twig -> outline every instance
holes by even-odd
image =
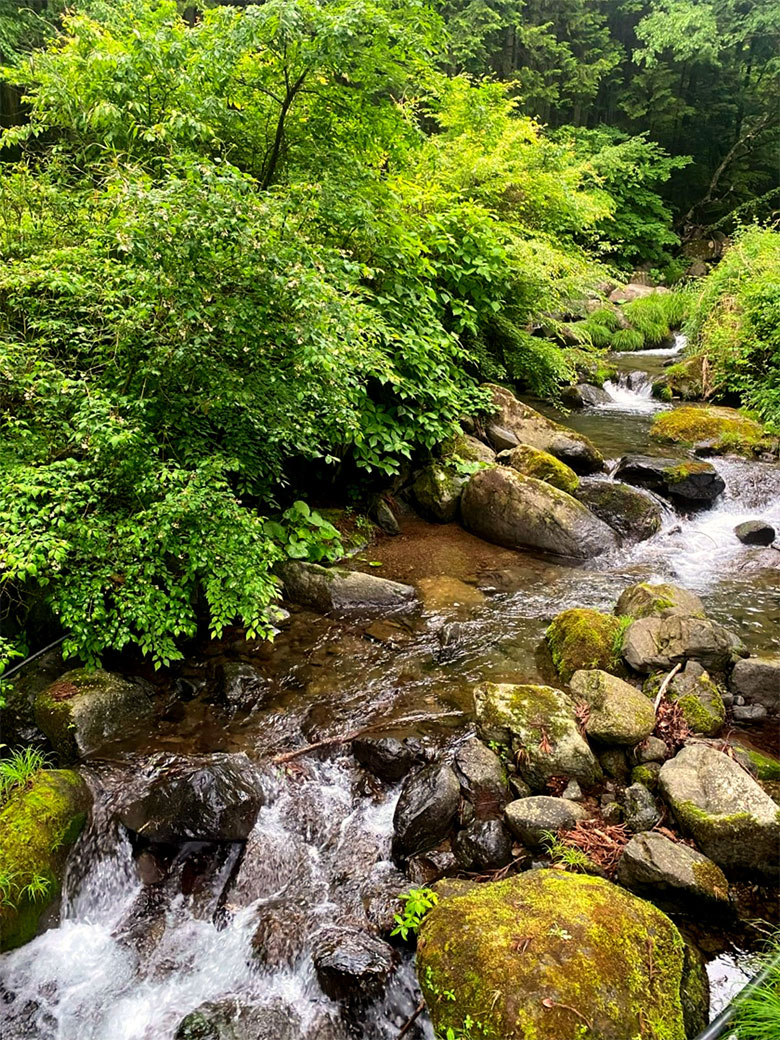
[[[411,1027],[425,1008],[425,1002],[423,999],[419,1004],[411,1016],[407,1019],[398,1035],[398,1040],[405,1036]]]
[[[283,764],[312,751],[345,743],[373,730],[389,725],[394,726],[424,721],[434,721],[441,718],[462,717],[465,713],[460,711],[431,714],[420,714],[403,717],[397,719],[387,718],[380,719],[369,725],[336,737],[331,737],[273,757],[270,761],[275,764]]]
[[[659,706],[670,683],[674,677],[682,668],[682,663],[680,662],[674,666],[674,667],[665,678],[662,683],[654,703],[654,713],[657,714]]]

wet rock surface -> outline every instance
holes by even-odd
[[[722,494],[726,483],[712,464],[700,461],[695,462],[638,455],[626,455],[621,459],[615,472],[617,478],[628,483],[643,487],[688,507],[704,506],[711,503]]]
[[[658,533],[662,527],[663,513],[658,501],[648,492],[617,481],[590,479],[581,481],[574,496],[597,517],[608,525],[626,542],[643,541]]]
[[[410,775],[405,782],[395,810],[393,850],[396,856],[405,857],[434,848],[447,834],[458,808],[460,797],[460,786],[450,764],[435,762]]]
[[[623,655],[627,663],[634,671],[646,674],[656,670],[669,670],[676,664],[691,660],[698,662],[707,669],[717,672],[727,672],[746,651],[739,637],[722,626],[707,619],[674,615],[670,618],[646,617],[633,622],[627,629],[623,638]]]
[[[285,595],[290,600],[324,613],[334,612],[349,615],[372,616],[412,611],[417,605],[417,594],[414,587],[373,575],[338,567],[325,568],[317,564],[289,561],[281,569]]]
[[[511,836],[501,820],[493,819],[477,819],[457,833],[453,841],[453,851],[458,862],[463,869],[470,871],[489,871],[498,869],[510,863],[512,859],[512,841]]]
[[[774,542],[776,535],[775,529],[769,524],[763,521],[757,520],[743,522],[734,528],[735,535],[743,544],[752,545],[769,546]]]
[[[354,928],[340,927],[324,930],[314,938],[313,959],[318,979],[324,992],[333,999],[353,1002],[371,997],[383,988],[393,968],[394,957],[392,948],[385,942],[367,933]]]
[[[425,752],[421,741],[410,738],[400,739],[392,736],[365,736],[352,739],[352,751],[357,761],[374,775],[387,782],[392,783],[399,781],[417,765],[425,760]]]

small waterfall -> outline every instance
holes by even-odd
[[[634,413],[651,413],[665,408],[664,404],[652,397],[652,380],[648,373],[641,371],[623,371],[618,374],[617,381],[608,380],[604,384],[603,390],[611,397],[609,401],[596,406],[599,411],[614,411]]]

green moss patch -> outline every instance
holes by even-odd
[[[567,465],[547,452],[522,443],[512,450],[508,457],[511,467],[526,476],[540,480],[568,494],[573,495],[579,486],[579,476]]]
[[[568,681],[575,672],[581,670],[599,669],[616,674],[625,674],[621,659],[623,633],[630,620],[586,608],[573,608],[558,615],[547,629],[546,636],[554,665],[558,674],[564,681]]]
[[[651,437],[655,440],[682,444],[691,447],[706,446],[715,453],[736,453],[748,456],[768,450],[776,450],[776,443],[767,433],[760,423],[734,409],[710,407],[684,406],[661,414],[656,418],[651,429]]]

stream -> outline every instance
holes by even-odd
[[[394,894],[409,886],[391,860],[392,818],[400,787],[379,783],[356,764],[347,743],[300,757],[283,766],[270,761],[280,753],[381,722],[380,731],[418,738],[430,754],[466,736],[473,688],[478,681],[549,681],[537,649],[550,618],[570,606],[588,606],[610,611],[623,588],[640,580],[672,580],[700,594],[711,617],[737,631],[752,652],[780,649],[779,578],[740,571],[751,551],[734,537],[733,526],[745,519],[764,519],[780,530],[780,467],[725,458],[713,460],[728,488],[711,510],[682,517],[666,505],[662,530],[651,539],[576,568],[481,542],[454,524],[440,527],[409,516],[399,537],[382,537],[362,555],[362,566],[419,588],[424,611],[415,619],[354,622],[294,609],[271,650],[231,635],[180,670],[188,699],[170,695],[158,727],[83,767],[95,800],[91,822],[70,857],[59,923],[0,961],[0,1033],[9,1040],[170,1040],[183,1017],[205,1002],[236,1001],[260,1040],[394,1040],[420,1000],[411,955],[398,943],[392,979],[382,996],[346,1008],[323,993],[312,962],[313,939],[324,926],[365,925]],[[239,842],[189,843],[170,853],[164,871],[148,850],[134,848],[116,816],[116,805],[176,755],[244,753],[254,766],[264,801],[243,855]],[[683,345],[681,336],[672,349],[615,356],[620,373],[606,388],[610,402],[563,416],[547,405],[542,410],[591,438],[613,465],[625,451],[660,453],[647,442],[650,423],[663,404],[651,396],[651,380]],[[252,665],[264,692],[254,708],[229,716],[210,694],[226,661]],[[713,1016],[744,982],[746,964],[727,936],[709,945]],[[432,1040],[433,1032],[422,1014],[404,1035],[410,1040]],[[266,938],[263,959],[252,952],[259,926]]]

